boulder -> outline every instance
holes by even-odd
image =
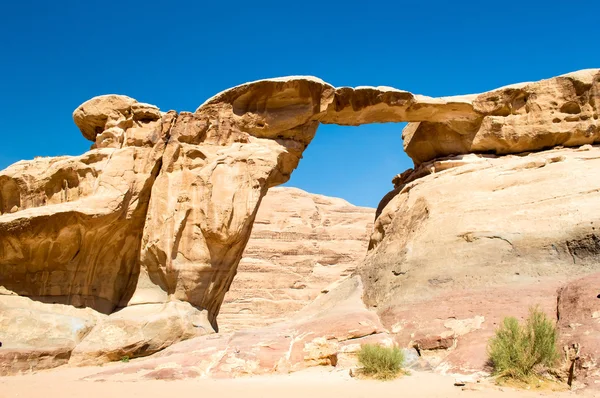
[[[599,218],[594,210],[600,200],[600,179],[596,178],[594,170],[600,166],[600,147],[587,145],[580,148],[567,148],[531,153],[519,156],[466,155],[429,162],[395,179],[397,187],[386,200],[375,223],[369,246],[370,250],[359,270],[365,284],[365,302],[382,310],[387,306],[422,301],[447,292],[497,286],[525,286],[545,280],[570,278],[599,270],[600,256],[597,246]]]
[[[110,94],[112,95],[104,95],[92,98],[81,105],[73,112],[73,120],[87,140],[96,141],[97,135],[101,134],[110,127],[115,127],[122,123],[121,128],[125,128],[126,120],[132,116],[132,105],[137,104],[136,100],[127,96]],[[110,122],[110,126],[106,125]]]
[[[150,304],[129,306],[106,317],[75,347],[68,363],[75,365],[98,365],[106,362],[145,356],[158,352],[179,341],[215,332],[207,321],[206,314],[185,302],[174,301],[163,304]]]
[[[73,349],[92,329],[94,325],[102,320],[104,316],[89,308],[83,309],[75,308],[69,305],[55,304],[45,304],[14,294],[7,294],[5,289],[4,294],[0,291],[0,341],[2,345],[0,351],[0,375],[12,374],[55,367],[67,363]]]

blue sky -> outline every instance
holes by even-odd
[[[120,93],[157,105],[163,110],[195,110],[205,99],[226,88],[254,79],[289,75],[315,75],[335,85],[387,85],[431,96],[481,92],[514,82],[536,80],[584,68],[600,67],[600,1],[584,0],[569,5],[566,1],[474,2],[410,1],[281,1],[277,2],[195,1],[190,2],[63,0],[54,2],[21,0],[3,3],[0,15],[0,53],[0,108],[4,114],[0,126],[0,170],[18,160],[39,156],[76,155],[90,148],[73,123],[70,114],[82,102],[99,94]],[[355,127],[321,126],[289,184],[312,192],[342,197],[357,205],[376,206],[380,198],[391,189],[391,178],[412,165],[402,150],[401,123]]]

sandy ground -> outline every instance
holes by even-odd
[[[484,383],[468,384],[464,387],[454,387],[455,378],[427,372],[415,372],[393,381],[383,382],[368,380],[360,380],[349,377],[348,371],[338,371],[327,368],[314,368],[288,375],[259,376],[234,379],[196,379],[180,381],[96,381],[80,380],[85,377],[107,368],[65,368],[26,375],[0,378],[0,398],[21,397],[67,398],[72,397],[94,398],[117,397],[204,397],[235,398],[242,397],[247,398],[276,397],[280,398],[355,397],[376,398],[389,397],[464,397],[468,398],[485,397],[591,397],[596,395],[590,391],[583,393],[516,390]]]

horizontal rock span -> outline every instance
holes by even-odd
[[[316,78],[298,77],[264,80],[231,88],[206,101],[194,112],[162,112],[154,106],[120,95],[100,96],[86,102],[76,109],[72,117],[84,136],[94,142],[91,150],[78,157],[37,158],[17,163],[0,172],[0,285],[13,293],[46,302],[92,308],[110,316],[93,319],[97,326],[78,344],[70,361],[87,363],[119,357],[147,355],[176,340],[217,330],[216,317],[235,274],[261,201],[269,188],[287,182],[320,123],[355,125],[378,122],[410,122],[403,133],[405,149],[417,165],[444,156],[477,152],[501,154],[537,151],[556,145],[575,146],[600,142],[598,123],[600,70],[586,70],[535,83],[510,86],[479,95],[442,98],[430,98],[387,87],[336,88]],[[153,332],[167,322],[175,335],[165,336]],[[492,238],[466,234],[464,241],[490,242]],[[111,341],[106,350],[99,350],[97,342]],[[112,313],[123,306],[134,307]],[[128,339],[114,339],[119,333]]]
[[[404,148],[416,165],[440,157],[470,153],[508,154],[542,150],[558,145],[575,146],[600,142],[600,130],[598,119],[600,105],[600,69],[588,69],[533,83],[515,84],[480,94],[435,98],[419,95],[389,87],[346,87],[336,88],[314,77],[293,77],[260,81],[246,84],[227,90],[210,99],[196,111],[201,113],[208,105],[231,102],[234,114],[241,117],[246,128],[253,134],[272,137],[299,125],[317,121],[324,124],[355,125],[392,122],[410,122],[403,132]]]

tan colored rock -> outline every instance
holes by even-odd
[[[319,109],[323,84],[309,79],[300,78],[277,81],[259,82],[234,88],[218,95],[201,106],[194,114],[181,113],[174,124],[169,142],[162,159],[162,169],[154,185],[145,226],[141,252],[141,272],[136,291],[129,304],[164,302],[169,299],[185,300],[197,307],[208,310],[208,317],[216,330],[216,318],[224,296],[232,281],[247,241],[259,205],[268,188],[285,182],[297,165],[303,151],[314,135],[318,123],[309,120],[314,109]]]
[[[594,244],[600,219],[595,209],[600,201],[600,180],[594,171],[600,166],[600,147],[586,147],[579,149],[562,149],[539,152],[523,156],[482,157],[469,155],[428,163],[396,181],[395,195],[384,207],[375,223],[368,256],[360,270],[365,286],[365,301],[381,309],[403,302],[417,302],[452,290],[507,285],[525,285],[550,277],[573,277],[598,270],[600,256]]]
[[[142,268],[136,291],[129,304],[163,302],[169,298],[188,301],[199,308],[207,309],[209,318],[216,330],[216,320],[225,292],[229,289],[246,243],[261,199],[268,188],[287,181],[298,163],[303,151],[313,137],[319,122],[350,108],[363,115],[347,122],[353,124],[372,121],[373,114],[391,118],[379,121],[400,121],[404,111],[437,120],[454,116],[461,119],[470,106],[464,99],[453,101],[413,97],[406,101],[396,97],[396,90],[359,88],[355,90],[336,89],[318,79],[309,77],[292,77],[254,82],[229,89],[208,100],[192,114],[182,112],[173,126],[170,139],[162,160],[162,169],[154,185],[142,245],[141,260]],[[381,110],[382,105],[396,110],[390,112]],[[169,198],[164,196],[163,192],[170,192]],[[335,102],[343,96],[344,102]]]
[[[374,209],[354,206],[342,199],[308,193],[296,188],[271,188],[263,199],[255,221],[251,236],[237,270],[237,274],[220,310],[219,319],[220,331],[239,330],[264,326],[284,320],[314,300],[322,291],[354,271],[357,262],[364,257],[374,217]]]
[[[578,348],[578,358],[575,362],[575,376],[577,381],[598,389],[600,381],[600,272],[571,282],[559,290],[557,311],[559,335],[561,347],[571,347],[575,344]],[[580,254],[593,255],[600,253],[600,238],[592,238],[590,244],[576,248]],[[567,363],[567,367],[571,364]]]
[[[0,295],[0,327],[2,331],[2,349],[6,349],[41,346],[48,345],[53,347],[68,346],[74,347],[91,329],[104,316],[90,309],[79,309],[68,305],[54,304],[44,304],[25,297]]]
[[[481,94],[472,99],[473,111],[481,116],[476,122],[460,123],[454,119],[447,123],[422,119],[422,123],[411,123],[403,130],[404,149],[417,165],[436,158],[469,153],[484,153],[507,154],[543,150],[559,145],[572,147],[587,144],[600,143],[600,69],[588,69],[533,83],[523,83],[509,86]]]
[[[130,358],[150,355],[167,347],[179,341],[214,332],[207,320],[206,314],[202,312],[185,302],[176,301],[163,304],[151,304],[130,306],[112,314],[97,324],[95,328],[76,346],[71,355],[69,363],[77,365],[91,365],[100,364],[110,361],[117,361],[125,357]]]
[[[0,352],[0,375],[3,375],[55,367],[66,363],[72,350],[91,330],[104,316],[91,309],[78,309],[69,305],[53,304],[45,304],[12,294],[7,295],[0,291],[0,341],[2,345]]]
[[[381,204],[370,243],[370,251],[359,270],[365,285],[365,302],[376,307],[383,323],[401,346],[420,345],[425,349],[439,348],[427,355],[432,367],[443,372],[477,373],[485,369],[487,342],[505,316],[526,317],[530,306],[539,305],[551,318],[556,314],[557,290],[572,278],[599,271],[598,226],[600,220],[594,210],[600,201],[600,181],[593,172],[600,164],[600,146],[587,146],[550,150],[519,156],[465,155],[428,162],[395,178],[396,189]]]
[[[135,99],[122,95],[102,95],[87,101],[76,109],[73,114],[74,121],[86,139],[92,141],[96,141],[97,135],[101,134],[110,127],[116,127],[120,121],[123,122],[131,115],[131,106],[137,102]],[[112,123],[108,127],[107,123]]]
[[[373,123],[429,121],[439,123],[445,123],[452,122],[469,124],[475,122],[479,118],[479,114],[473,110],[472,95],[436,98],[419,95],[389,87],[365,87],[352,88],[348,87],[336,88],[332,100],[326,109],[315,118],[325,124],[354,125]]]
[[[353,125],[374,122],[422,122],[406,128],[405,145],[416,164],[433,161],[397,178],[398,192],[385,197],[370,244],[372,251],[363,271],[366,301],[384,307],[404,300],[416,302],[456,288],[531,282],[539,277],[573,275],[595,270],[597,258],[589,253],[598,190],[595,174],[598,149],[550,151],[519,157],[487,157],[471,155],[447,160],[438,158],[452,153],[538,151],[557,144],[570,146],[597,142],[598,72],[591,70],[527,85],[518,85],[482,95],[434,99],[384,87],[335,88],[314,77],[291,77],[253,82],[229,89],[206,101],[195,113],[165,113],[127,97],[111,95],[94,98],[78,107],[73,116],[83,135],[94,142],[92,150],[79,157],[42,158],[17,163],[0,173],[0,286],[36,300],[92,308],[106,314],[128,306],[97,325],[76,350],[85,358],[113,359],[121,351],[143,356],[196,333],[217,330],[216,319],[226,292],[230,288],[261,202],[268,189],[287,181],[321,122]],[[111,329],[127,334],[139,326],[138,313],[148,318],[147,332],[129,339],[109,340]],[[110,340],[106,355],[95,344]],[[315,342],[313,352],[328,351]],[[234,370],[239,356],[226,366]],[[185,323],[190,314],[199,322]]]
[[[0,253],[0,262],[12,268],[0,278],[0,282],[21,294],[36,297],[64,297],[76,305],[90,305],[108,313],[118,305],[165,302],[170,298],[187,301],[200,308],[207,309],[213,326],[224,295],[233,278],[261,199],[268,188],[286,181],[312,138],[319,122],[357,124],[378,121],[426,120],[431,123],[472,124],[477,112],[500,112],[480,101],[474,107],[471,97],[432,99],[385,87],[335,88],[315,78],[293,77],[253,82],[227,90],[208,100],[195,113],[163,114],[155,108],[123,96],[102,96],[86,102],[75,111],[74,118],[85,136],[95,140],[96,149],[78,158],[37,159],[29,163],[18,163],[0,174],[1,207],[0,234],[10,229],[11,233],[1,240],[4,252]],[[47,215],[57,225],[64,225],[60,233],[44,238],[57,253],[52,252],[49,269],[45,271],[47,251],[33,253],[24,249],[38,243],[47,231],[38,234],[31,222]],[[94,275],[87,274],[74,264],[83,261],[76,256],[96,258],[105,265],[86,266]],[[82,234],[79,224],[89,225],[84,217],[92,217],[94,236],[86,232],[84,244],[79,244]],[[82,279],[65,287],[63,283],[76,268]],[[118,271],[107,253],[124,253]],[[126,216],[106,229],[101,227],[120,212]],[[592,89],[584,85],[581,93],[593,103]],[[40,264],[23,273],[24,262]],[[102,247],[88,247],[88,243],[103,242]],[[105,278],[114,282],[98,285],[97,281]],[[136,252],[139,244],[142,248],[139,260]],[[136,275],[138,260],[141,267],[140,276]],[[142,225],[144,230],[141,242],[139,236]]]
[[[136,379],[164,379],[169,380],[210,376],[216,378],[273,373],[286,373],[312,366],[339,366],[338,357],[346,361],[359,349],[362,342],[390,344],[389,340],[376,315],[365,308],[361,300],[362,285],[358,277],[347,279],[331,292],[322,296],[288,320],[263,328],[205,336],[178,343],[151,357],[116,367],[98,374],[90,379],[127,379],[127,374]]]
[[[149,137],[141,146],[130,146],[125,142],[121,148],[95,149],[77,157],[37,158],[32,161],[21,161],[0,172],[0,270],[0,284],[21,295],[44,301],[90,307],[109,314],[134,287],[137,274],[139,243],[148,205],[151,186],[159,168],[159,160],[165,145],[166,135],[161,121],[152,121],[135,128]],[[168,127],[173,115],[168,115],[165,122]],[[19,211],[13,212],[6,211],[16,206]]]

